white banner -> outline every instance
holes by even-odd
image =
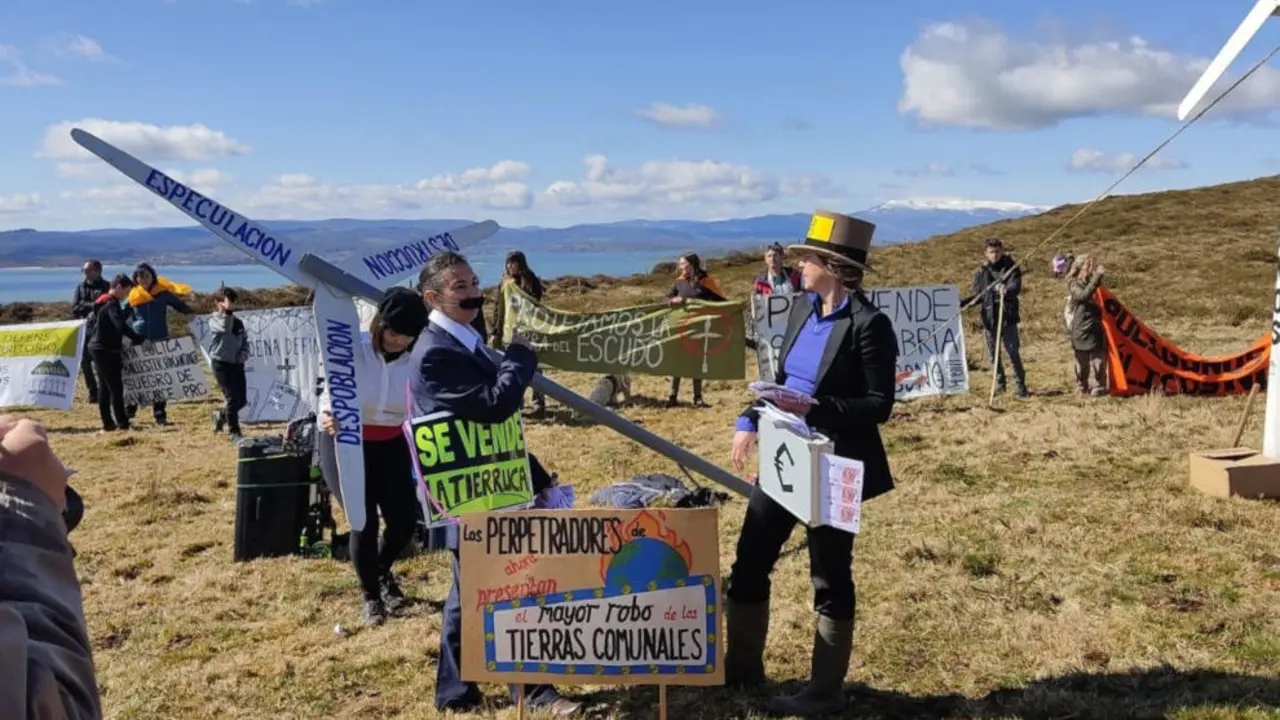
[[[188,336],[135,344],[123,351],[123,381],[126,405],[151,405],[158,401],[179,402],[201,398],[209,395],[209,389],[194,339]]]
[[[317,380],[320,374],[320,358],[312,307],[286,307],[263,310],[236,311],[235,316],[244,323],[249,342],[250,355],[245,367],[247,406],[240,413],[240,421],[246,423],[287,422],[316,411],[318,405]],[[212,367],[208,353],[212,342],[208,314],[194,318],[190,325],[207,363]]]
[[[0,407],[35,406],[63,410],[71,408],[80,371],[81,353],[85,320],[0,326]]]
[[[930,331],[955,313],[961,305],[957,286],[914,286],[872,290],[867,293],[873,304],[891,319],[898,344],[896,399],[902,400],[935,395],[965,394],[970,391],[963,332],[959,316],[930,336]],[[758,369],[761,380],[772,381],[776,375],[776,367],[786,331],[793,295],[752,295],[752,313],[756,328]]]

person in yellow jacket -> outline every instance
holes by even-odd
[[[544,294],[544,287],[540,279],[530,268],[525,254],[518,250],[512,250],[505,258],[504,276],[501,283],[502,287],[513,283],[536,302],[541,302]],[[505,302],[500,290],[494,313],[494,325],[490,340],[490,346],[502,350],[506,323]],[[546,400],[543,394],[534,389],[532,395],[534,416],[540,418],[546,415]]]
[[[172,308],[189,317],[195,312],[178,297],[192,294],[192,288],[187,285],[173,282],[159,275],[149,263],[142,262],[136,266],[132,278],[134,283],[125,302],[130,313],[130,323],[135,331],[149,341],[168,340],[167,309]],[[157,425],[168,425],[166,401],[161,400],[152,404],[153,416]],[[128,407],[128,414],[131,418],[136,411],[136,404]]]

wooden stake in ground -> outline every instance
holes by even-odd
[[[998,371],[1000,366],[1000,354],[1002,342],[1003,320],[1004,307],[1005,303],[1004,289],[1002,285],[999,291],[999,300],[998,315],[996,333],[993,343],[994,347],[993,358],[992,381],[989,399],[989,407],[994,405],[997,386]]]
[[[525,710],[526,705],[525,700],[525,689],[523,684],[517,684],[517,716],[518,720],[525,720],[526,715]]]
[[[1260,385],[1255,382],[1251,388],[1245,403],[1235,435],[1229,447],[1234,448],[1239,447],[1240,442],[1252,410],[1254,399],[1258,393]]]
[[[668,716],[667,709],[667,685],[661,684],[659,687],[659,720],[667,720]]]

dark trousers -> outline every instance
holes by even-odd
[[[365,493],[366,523],[363,530],[350,532],[350,551],[365,600],[380,599],[380,578],[391,570],[392,565],[412,538],[416,524],[415,506],[418,502],[415,494],[413,469],[410,463],[412,457],[405,437],[399,436],[390,440],[378,441],[364,440]],[[380,549],[378,538],[380,512],[386,527]]]
[[[1107,355],[1105,344],[1100,343],[1094,350],[1073,350],[1075,375],[1078,389],[1081,393],[1089,391],[1089,378],[1092,371],[1095,382],[1094,388],[1104,390],[1108,388],[1108,378]]]
[[[88,350],[87,341],[83,349],[81,361],[81,370],[84,380],[88,396],[90,402],[98,402],[99,384],[95,376],[95,371],[92,360],[92,353]]]
[[[460,587],[460,568],[458,547],[457,526],[450,524],[448,534],[448,546],[450,550],[452,577],[451,589],[443,609],[443,613],[435,692],[435,705],[437,710],[454,709],[466,709],[480,702],[482,696],[475,682],[464,682],[461,678],[461,645],[462,621]],[[526,707],[533,708],[549,704],[560,697],[552,685],[526,685],[524,689]],[[509,691],[513,702],[517,702],[518,686],[509,684]]]
[[[162,423],[167,422],[167,401],[160,400],[152,404],[152,411],[154,420],[158,423]],[[130,404],[126,407],[129,417],[133,417],[139,407],[135,404]]]
[[[745,604],[763,603],[769,599],[771,587],[770,575],[787,540],[798,522],[796,517],[756,487],[752,492],[737,545],[735,558],[725,594],[736,603]],[[835,620],[853,620],[857,598],[852,570],[854,535],[831,527],[825,527],[807,528],[810,575],[814,590],[814,607],[819,614]]]
[[[693,394],[693,398],[695,401],[702,398],[703,382],[702,378],[692,378]],[[671,384],[670,398],[677,399],[681,384],[681,378],[677,377],[671,377]]]
[[[1004,387],[1006,383],[1005,373],[1003,363],[1006,356],[1012,367],[1016,381],[1020,387],[1025,387],[1026,382],[1025,373],[1020,353],[1020,340],[1017,324],[1004,323],[1001,333],[1001,344],[1003,348],[1003,355],[996,365],[996,383],[998,387]],[[995,328],[984,328],[984,332],[989,362],[993,362],[995,354]]]
[[[226,422],[230,433],[237,435],[241,434],[238,414],[247,404],[247,382],[244,364],[219,361],[212,361],[212,368],[216,381],[225,399],[224,408],[220,411],[222,419]]]
[[[120,351],[90,351],[90,356],[98,379],[97,400],[103,429],[109,430],[118,429],[127,429],[131,426],[124,401],[123,372],[123,359]]]

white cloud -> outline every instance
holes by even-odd
[[[28,194],[17,194],[9,196],[0,196],[0,215],[14,215],[27,214],[40,209],[43,205],[39,194],[32,193]]]
[[[942,23],[928,26],[899,57],[904,77],[903,93],[898,102],[898,113],[915,116],[923,126],[946,125],[999,130],[1023,130],[1051,126],[1070,118],[1100,115],[1173,117],[1181,99],[1208,64],[1208,59],[1155,48],[1139,36],[1104,42],[1033,41],[1010,38],[999,28],[987,23]],[[1211,113],[1253,121],[1280,106],[1280,71],[1264,67],[1243,83]],[[1211,100],[1235,78],[1223,78],[1208,95]]]
[[[323,182],[307,174],[296,173],[280,175],[251,195],[245,203],[246,207],[290,217],[377,216],[403,215],[407,211],[427,213],[460,207],[482,208],[492,210],[526,210],[533,204],[533,194],[524,181],[532,170],[526,163],[505,159],[489,166],[468,169],[457,175],[445,173],[402,184],[339,185]]]
[[[894,171],[894,174],[903,177],[950,177],[956,174],[956,170],[947,164],[936,162],[932,162],[921,167],[909,168],[901,168]]]
[[[82,217],[109,218],[152,219],[163,217],[166,208],[171,206],[132,181],[107,186],[65,191],[60,193],[60,198],[70,212]]]
[[[217,195],[218,191],[234,183],[234,176],[224,171],[214,168],[205,168],[191,171],[185,171],[174,169],[164,169],[165,174],[202,194],[211,195]]]
[[[952,210],[956,211],[993,210],[1005,212],[1027,212],[1048,209],[1044,206],[1037,206],[1024,203],[1007,201],[979,200],[965,198],[945,196],[935,196],[933,197],[915,197],[892,200],[879,204],[877,208],[889,209],[893,208],[923,210]]]
[[[45,73],[41,73],[33,70],[24,62],[22,51],[12,46],[0,44],[0,86],[27,87],[50,85],[58,85],[63,82],[58,77]]]
[[[64,191],[58,196],[66,205],[70,213],[86,217],[110,218],[159,219],[168,216],[173,220],[171,205],[104,163],[58,163],[58,173],[65,178],[100,183],[92,187]],[[185,170],[162,168],[165,174],[203,194],[219,197],[225,194],[235,181],[232,175],[216,168]]]
[[[656,102],[647,108],[636,110],[634,114],[663,126],[689,128],[710,128],[719,124],[720,116],[713,108],[703,105],[690,103],[682,107],[675,106],[662,102]]]
[[[69,55],[93,62],[103,62],[115,59],[105,51],[97,41],[83,35],[75,34],[58,38],[58,53],[65,55]]]
[[[198,160],[221,156],[247,155],[252,148],[218,131],[201,124],[162,126],[133,121],[125,122],[87,118],[79,121],[66,121],[46,128],[43,143],[36,157],[99,161],[75,142],[70,135],[70,129],[78,127],[144,160]]]
[[[117,179],[122,175],[112,167],[99,160],[91,162],[77,162],[73,163],[61,162],[56,164],[55,169],[58,175],[63,178],[72,180],[98,182]]]
[[[1132,153],[1109,154],[1099,150],[1090,148],[1082,148],[1074,151],[1068,164],[1068,169],[1073,172],[1081,172],[1105,174],[1119,174],[1127,171],[1140,159]],[[1162,169],[1166,170],[1185,169],[1188,165],[1180,160],[1157,155],[1146,162],[1141,169]]]
[[[636,171],[613,169],[604,155],[591,155],[584,158],[586,173],[582,180],[562,180],[551,183],[542,193],[540,200],[555,206],[609,205],[644,206],[681,206],[705,204],[743,205],[767,202],[783,196],[809,195],[830,189],[829,182],[817,175],[798,175],[777,179],[749,167],[711,159],[699,160],[676,159],[647,161]]]

